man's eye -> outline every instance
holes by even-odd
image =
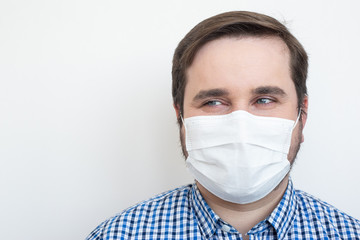
[[[215,106],[223,104],[219,101],[215,100],[210,100],[212,101],[208,101],[204,104],[207,106]]]
[[[260,104],[269,104],[275,101],[271,100],[273,99],[265,98],[261,98],[255,101],[257,102],[255,103]]]

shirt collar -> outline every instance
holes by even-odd
[[[193,206],[194,214],[198,223],[199,228],[203,236],[207,238],[211,237],[215,232],[217,223],[219,221],[219,217],[210,207],[206,202],[202,195],[201,194],[195,182],[192,187],[192,195],[191,202]]]
[[[288,186],[280,202],[267,219],[261,222],[253,228],[250,232],[259,230],[265,228],[264,223],[270,223],[274,228],[277,234],[278,239],[282,239],[286,234],[290,228],[293,221],[295,217],[296,206],[295,195],[295,191],[291,179],[289,178]],[[202,234],[205,238],[209,238],[216,232],[216,228],[220,225],[221,220],[219,216],[214,212],[206,202],[195,183],[192,187],[191,201],[193,208],[194,214],[198,223],[199,228]],[[260,227],[261,224],[264,227]]]
[[[286,234],[291,227],[293,221],[296,215],[295,214],[297,206],[296,204],[295,195],[295,189],[293,188],[293,184],[291,178],[289,178],[288,185],[286,190],[280,202],[267,219],[268,222],[273,226],[277,233],[278,239],[283,239]]]

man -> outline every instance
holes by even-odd
[[[270,17],[255,13],[238,11],[220,14],[203,21],[193,28],[180,43],[175,52],[173,62],[173,99],[180,129],[181,143],[187,166],[195,179],[196,183],[164,193],[128,209],[103,223],[91,233],[88,239],[360,239],[360,222],[329,205],[301,191],[295,190],[288,175],[303,138],[302,130],[306,123],[308,104],[306,84],[307,70],[307,55],[302,46],[281,23]]]

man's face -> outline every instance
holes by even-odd
[[[283,41],[275,37],[261,38],[252,37],[238,38],[232,37],[218,39],[208,43],[198,51],[191,66],[187,70],[187,83],[184,96],[184,118],[203,115],[225,115],[237,110],[244,110],[254,115],[274,117],[296,120],[298,115],[296,90],[290,74],[289,59],[289,50]],[[302,140],[302,127],[307,119],[303,117],[302,122],[296,126],[293,133],[291,147],[287,158],[293,162]],[[184,132],[182,128],[181,133],[181,140],[184,153],[187,157],[184,140]],[[307,108],[307,98],[304,102]]]

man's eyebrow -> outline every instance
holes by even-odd
[[[193,101],[197,101],[205,99],[211,97],[218,97],[227,96],[229,95],[229,91],[225,89],[217,88],[216,89],[202,90],[196,94],[194,98],[193,97]]]
[[[261,86],[263,87],[258,87],[253,90],[252,91],[253,94],[258,95],[268,94],[275,95],[279,95],[284,97],[288,96],[287,95],[284,90],[278,87],[274,86]]]

